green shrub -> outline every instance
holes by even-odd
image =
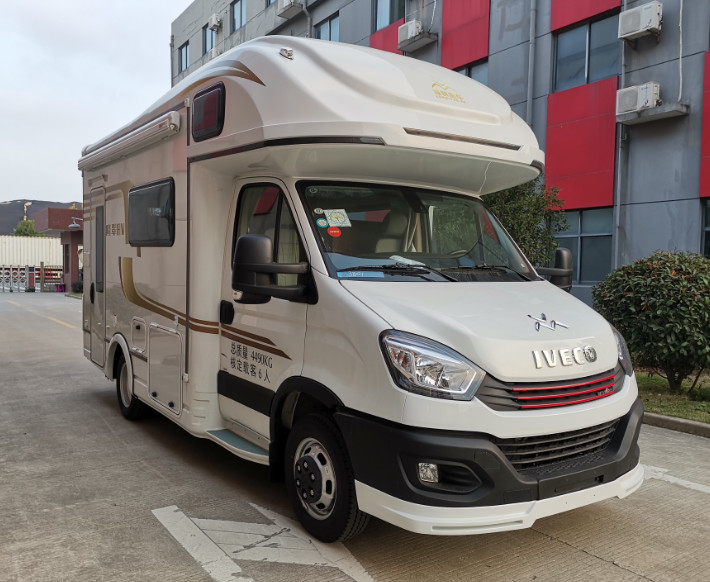
[[[710,367],[710,259],[700,255],[682,252],[657,251],[649,257],[638,260],[614,271],[593,289],[594,307],[624,335],[636,364],[657,369],[663,372],[672,391],[680,392],[681,382],[697,369]]]
[[[532,264],[545,265],[554,259],[556,249],[558,245],[555,235],[567,229],[568,225],[563,208],[563,204],[559,197],[559,190],[555,187],[546,187],[544,180],[544,176],[540,175],[537,179],[513,188],[483,196],[486,205],[500,221]]]

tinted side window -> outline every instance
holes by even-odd
[[[174,242],[175,224],[175,193],[174,182],[172,178],[134,188],[129,191],[129,218],[128,222],[129,240],[131,246],[172,246]]]
[[[234,232],[232,255],[233,256],[237,238],[245,234],[259,234],[268,236],[272,240],[274,252],[273,261],[280,263],[293,263],[305,260],[305,253],[301,243],[295,221],[282,192],[279,187],[269,184],[261,184],[246,187],[240,194],[238,212]],[[276,282],[280,285],[295,285],[298,275],[276,275]]]

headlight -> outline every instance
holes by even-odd
[[[394,380],[398,386],[409,391],[431,397],[458,400],[471,400],[485,377],[485,372],[453,350],[441,344],[422,337],[402,332],[389,331],[383,333],[380,338],[384,354]]]
[[[627,345],[623,337],[617,329],[612,325],[612,329],[617,345],[619,362],[627,375],[631,376],[633,372],[630,355]]]

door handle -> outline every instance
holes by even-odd
[[[92,304],[94,304],[95,296],[95,284],[92,282],[90,286],[90,290],[89,295],[91,305]]]

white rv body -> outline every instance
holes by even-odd
[[[527,527],[538,518],[614,496],[624,497],[639,487],[643,478],[636,445],[642,412],[623,341],[596,312],[538,276],[478,202],[478,196],[529,181],[540,173],[544,160],[533,133],[500,96],[464,76],[417,60],[350,45],[287,37],[265,37],[233,48],[189,76],[130,124],[83,150],[79,163],[84,185],[84,354],[116,382],[122,410],[130,419],[149,406],[197,436],[211,439],[241,457],[284,471],[290,493],[315,495],[319,502],[293,502],[297,515],[315,536],[330,541],[358,533],[370,513],[412,531],[436,534],[467,534]],[[478,215],[488,238],[514,258],[514,269],[475,264],[463,248],[435,256],[433,238],[445,227],[438,212],[450,205]],[[274,270],[256,258],[234,263],[241,248],[263,249],[265,237],[273,243]],[[299,459],[316,461],[317,491],[304,491],[298,483]],[[395,232],[396,205],[412,210],[402,230]],[[537,460],[559,446],[561,456]],[[424,263],[447,266],[439,271]]]

